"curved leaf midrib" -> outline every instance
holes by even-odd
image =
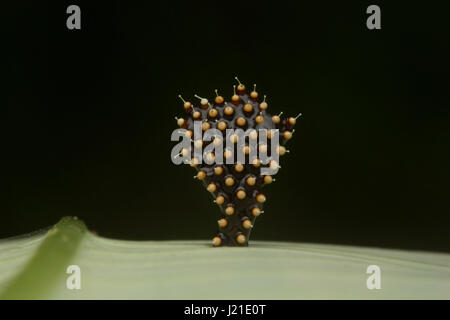
[[[65,273],[67,267],[70,263],[71,259],[76,253],[83,238],[87,231],[86,227],[82,221],[69,217],[64,217],[48,231],[43,241],[25,266],[9,283],[5,290],[0,295],[0,300],[35,299],[44,299],[57,283],[57,282]]]

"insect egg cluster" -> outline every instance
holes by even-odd
[[[214,100],[210,101],[206,98],[195,95],[199,102],[199,106],[195,106],[190,102],[185,100],[180,96],[186,113],[184,117],[176,118],[177,124],[180,128],[185,129],[186,136],[191,139],[191,148],[180,151],[182,155],[189,158],[190,166],[195,168],[197,172],[194,178],[203,182],[206,189],[213,196],[214,201],[221,211],[221,215],[218,221],[218,230],[212,241],[212,246],[247,246],[250,233],[255,223],[256,218],[263,213],[263,208],[266,198],[263,188],[275,181],[273,175],[261,174],[263,168],[268,167],[275,169],[279,169],[279,163],[273,160],[265,163],[258,157],[263,153],[270,155],[271,151],[270,144],[263,144],[259,143],[258,135],[261,129],[266,129],[267,141],[278,137],[277,155],[282,156],[289,152],[284,145],[292,138],[294,132],[293,128],[299,116],[282,118],[282,113],[273,116],[269,111],[269,105],[265,96],[261,98],[254,85],[251,92],[236,78],[238,85],[233,87],[233,94],[229,102],[216,91]],[[236,154],[224,147],[223,164],[213,163],[216,155],[212,152],[205,155],[204,161],[199,161],[194,155],[194,148],[204,148],[211,143],[215,144],[224,143],[227,138],[236,146],[240,136],[235,134],[227,135],[227,129],[241,129],[250,133],[242,145],[242,151],[245,156],[244,163],[238,162]],[[218,129],[223,135],[210,141],[194,140],[194,121],[201,121],[201,130]],[[251,158],[252,149],[256,145],[258,156]],[[233,158],[232,164],[225,160]],[[274,129],[278,129],[278,135],[274,134]],[[249,142],[253,139],[254,143]]]

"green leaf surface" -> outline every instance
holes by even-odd
[[[83,222],[72,218],[64,218],[50,229],[24,236],[0,241],[0,299],[450,299],[450,255],[446,254],[345,246],[279,242],[252,241],[249,247],[242,248],[228,247],[212,248],[208,241],[127,241],[102,238],[88,232]],[[66,272],[68,265],[78,265],[81,270],[81,290],[68,290],[65,282],[69,276]],[[366,286],[367,275],[366,270],[369,265],[378,265],[381,270],[381,289],[368,290]]]

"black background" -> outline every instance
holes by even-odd
[[[107,1],[10,2],[2,12],[1,45],[4,79],[1,109],[4,130],[2,149],[3,168],[0,204],[0,238],[28,232],[56,223],[61,216],[75,215],[84,220],[90,229],[108,237],[145,240],[174,239],[206,239],[214,236],[219,212],[200,183],[194,180],[191,168],[173,165],[170,160],[170,134],[176,126],[173,117],[184,114],[177,94],[192,98],[194,94],[213,98],[215,87],[229,99],[236,74],[248,87],[257,82],[259,93],[267,94],[271,111],[293,115],[303,113],[275,184],[268,187],[265,214],[258,219],[251,240],[279,240],[402,248],[450,252],[449,211],[450,174],[449,41],[449,6],[443,2],[428,2],[282,1],[211,1],[155,2]],[[66,9],[71,3],[81,6],[82,30],[68,30]],[[371,3],[381,6],[382,30],[368,30],[366,9]]]

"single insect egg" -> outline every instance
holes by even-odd
[[[260,215],[261,214],[261,210],[259,208],[255,207],[256,208],[253,208],[251,212],[252,212],[252,215],[256,217]]]
[[[252,92],[251,91],[250,96],[252,99],[256,99],[258,97],[258,93],[256,91],[256,84],[254,84],[254,88]]]
[[[207,190],[212,193],[216,191],[217,188],[215,184],[214,183],[210,183],[207,187]]]
[[[269,184],[272,183],[273,179],[271,175],[265,175],[264,178],[264,182],[265,184]]]
[[[268,107],[268,105],[265,100],[266,100],[266,96],[264,96],[264,99],[262,103],[260,103],[259,108],[262,110],[266,110]]]
[[[243,190],[239,190],[236,194],[237,198],[241,200],[244,199],[245,199],[246,195],[246,192]]]
[[[260,153],[267,153],[267,145],[265,144],[260,144],[258,148]]]
[[[269,164],[270,168],[270,169],[275,170],[279,168],[279,165],[277,161],[273,160],[271,160]]]
[[[262,164],[261,163],[260,159],[256,158],[252,160],[252,165],[257,168],[258,167]]]
[[[216,166],[214,169],[214,174],[217,175],[221,175],[223,172],[223,168],[220,166]]]
[[[225,208],[225,213],[230,216],[231,215],[233,215],[235,211],[234,207],[232,206],[227,206],[226,210]]]
[[[225,184],[228,186],[232,186],[234,183],[234,179],[231,177],[227,177],[225,180]]]
[[[238,135],[237,134],[233,134],[231,135],[230,136],[230,141],[233,143],[237,143],[239,138],[238,139]]]
[[[292,126],[294,126],[296,123],[297,118],[298,118],[303,114],[299,113],[296,117],[290,117],[288,120],[289,124]]]
[[[264,121],[264,117],[262,115],[258,115],[255,119],[255,121],[259,124],[263,123]]]
[[[218,221],[218,225],[220,228],[224,228],[228,225],[228,221],[224,218],[223,218],[219,220]]]
[[[245,229],[250,229],[252,226],[252,224],[250,220],[248,219],[244,220],[242,223],[242,227]]]
[[[181,155],[184,157],[187,157],[189,154],[189,150],[187,148],[183,148],[181,151]]]
[[[288,131],[285,131],[283,135],[286,140],[288,140],[292,138],[292,132]]]
[[[264,203],[266,201],[266,197],[262,194],[259,194],[256,198],[257,202],[262,203]]]
[[[236,86],[233,86],[234,94],[231,99],[234,104],[236,104],[240,101],[240,97],[236,94]]]
[[[236,237],[236,241],[240,244],[245,244],[246,239],[245,235],[241,234],[240,234]]]
[[[250,104],[248,103],[244,105],[243,110],[246,112],[251,112],[253,110],[253,106]]]
[[[282,156],[286,153],[286,148],[283,146],[277,146],[277,153]]]
[[[179,97],[183,102],[183,105],[184,109],[189,110],[187,109],[191,108],[192,104],[188,101],[185,101],[180,94]]]
[[[245,91],[246,88],[245,87],[239,80],[236,76],[235,78],[238,82],[239,83],[237,87],[237,89],[240,93],[241,92]]]
[[[190,166],[193,167],[194,167],[198,166],[199,162],[200,161],[196,158],[192,158],[190,162]]]
[[[177,123],[179,127],[180,127],[184,126],[185,122],[186,122],[185,119],[181,118],[177,118]]]
[[[234,109],[232,107],[228,106],[226,108],[225,106],[224,113],[224,114],[229,116],[233,114],[234,113]]]
[[[232,151],[228,149],[227,148],[224,152],[224,157],[227,159],[231,158],[233,155]]]
[[[194,119],[198,119],[201,118],[201,113],[199,111],[195,111],[192,116],[193,116]]]
[[[222,241],[221,238],[216,236],[216,238],[215,236],[212,240],[212,245],[216,247],[221,245]]]
[[[214,118],[215,117],[219,114],[218,113],[217,109],[211,108],[208,113],[210,117]]]
[[[203,122],[202,125],[202,131],[208,131],[206,130],[210,129],[210,123],[208,122]]]
[[[199,139],[200,140],[196,140],[194,143],[194,147],[198,149],[202,148],[203,144],[203,141]]]
[[[206,155],[206,160],[208,164],[212,164],[214,162],[215,158],[215,157],[214,153],[211,152]]]
[[[273,129],[269,129],[271,130],[267,130],[267,138],[270,139],[274,138],[275,134],[275,130]]]
[[[250,178],[249,176],[246,180],[246,183],[250,186],[254,186],[256,182],[256,178],[252,176]]]
[[[213,141],[213,145],[217,147],[218,146],[222,145],[223,142],[221,138],[215,137]]]
[[[200,103],[202,108],[204,109],[208,107],[209,105],[209,103],[207,99],[205,98],[200,97],[197,95],[194,96],[199,99],[200,99]]]
[[[227,124],[223,121],[220,121],[217,126],[218,129],[222,131],[226,129],[227,128]]]
[[[239,126],[245,126],[246,122],[246,119],[242,117],[238,117],[236,121],[236,124]]]
[[[215,103],[218,104],[222,104],[224,102],[224,98],[218,94],[217,88],[215,91],[216,93]]]
[[[202,180],[204,180],[206,176],[206,175],[205,171],[202,170],[198,172],[197,175],[197,179]]]
[[[225,198],[221,195],[220,195],[216,197],[216,202],[218,205],[222,205],[225,201]]]

